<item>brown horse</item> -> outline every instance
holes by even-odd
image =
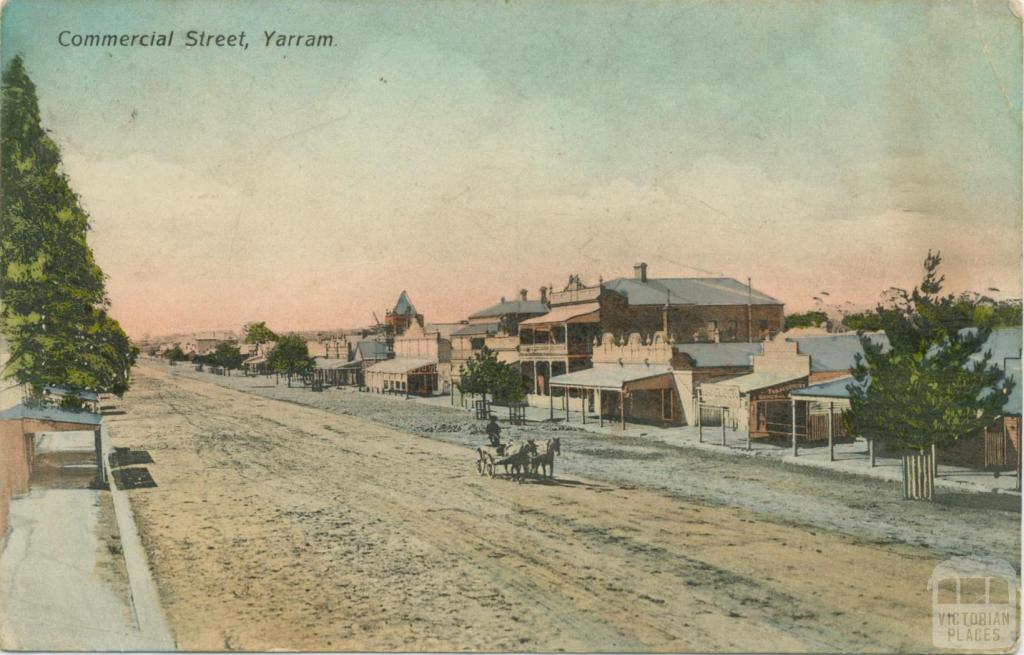
[[[537,446],[536,453],[531,459],[531,471],[535,476],[539,468],[541,469],[543,477],[554,478],[554,464],[555,454],[560,455],[560,438],[554,438],[546,441]]]
[[[530,471],[530,464],[537,452],[537,446],[532,440],[524,442],[512,442],[505,447],[504,456],[495,463],[504,466],[507,474],[511,469],[511,477],[521,482]]]

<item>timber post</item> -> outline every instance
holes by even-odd
[[[624,432],[625,429],[625,406],[624,397],[625,393],[623,389],[620,393],[620,407],[621,427]]]
[[[104,466],[102,450],[101,426],[94,429],[94,444],[96,456],[96,470],[94,484],[94,488],[101,489],[105,486],[106,478],[104,470]]]
[[[830,402],[829,407],[828,421],[827,422],[829,455],[829,462],[835,462],[834,451],[834,443],[833,420],[833,407],[834,403]]]
[[[726,414],[727,410],[723,407],[720,411],[721,433],[721,446],[727,446],[726,437]]]
[[[791,399],[791,412],[792,424],[791,428],[792,444],[792,453],[794,457],[798,456],[797,432],[796,419],[797,414],[796,407],[796,399]]]

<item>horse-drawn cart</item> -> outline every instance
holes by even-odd
[[[487,475],[493,478],[498,474],[497,467],[501,466],[514,479],[522,480],[529,470],[532,456],[536,453],[536,446],[531,442],[512,442],[498,447],[484,446],[478,448],[477,469],[479,475]]]
[[[560,439],[556,438],[538,444],[531,440],[511,443],[497,447],[491,446],[484,446],[477,448],[476,467],[479,475],[487,475],[492,478],[498,475],[497,467],[502,466],[506,474],[520,482],[527,476],[535,476],[540,468],[543,477],[553,478],[554,468],[554,454],[560,454]]]

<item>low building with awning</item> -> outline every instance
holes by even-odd
[[[361,385],[362,371],[362,366],[360,362],[339,358],[315,357],[312,373],[312,379],[324,386],[352,386]]]
[[[364,369],[365,385],[371,392],[410,395],[433,395],[438,389],[438,363],[436,359],[416,358],[396,358],[378,362]]]
[[[735,429],[748,431],[751,438],[762,437],[783,437],[791,435],[795,418],[797,423],[806,425],[806,416],[794,415],[789,394],[793,390],[806,387],[811,371],[810,357],[799,352],[796,343],[780,340],[763,342],[761,354],[751,355],[752,372],[720,381],[702,383],[698,388],[698,421],[700,425],[711,426],[726,425]]]
[[[570,401],[565,404],[566,412],[573,397],[586,405],[582,414],[584,423],[589,412],[597,413],[597,420],[602,423],[607,420],[620,422],[624,428],[626,422],[669,423],[674,422],[674,385],[671,366],[664,364],[636,364],[596,363],[594,367],[553,377],[551,381],[552,389],[563,389],[565,398]],[[549,395],[551,410],[554,414],[553,397]]]

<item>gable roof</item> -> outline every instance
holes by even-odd
[[[537,300],[515,301],[503,301],[474,313],[469,316],[469,318],[476,318],[497,317],[516,314],[543,314],[548,312],[548,305],[544,302]]]
[[[782,302],[755,289],[751,290],[748,297],[748,286],[732,278],[721,277],[717,278],[648,278],[645,282],[635,278],[619,278],[604,283],[604,287],[621,293],[630,305],[664,305],[667,299],[671,305],[745,305],[749,302],[755,305],[782,305]]]
[[[411,302],[405,290],[403,290],[400,295],[392,312],[392,314],[399,315],[416,315],[417,313],[415,308]]]

